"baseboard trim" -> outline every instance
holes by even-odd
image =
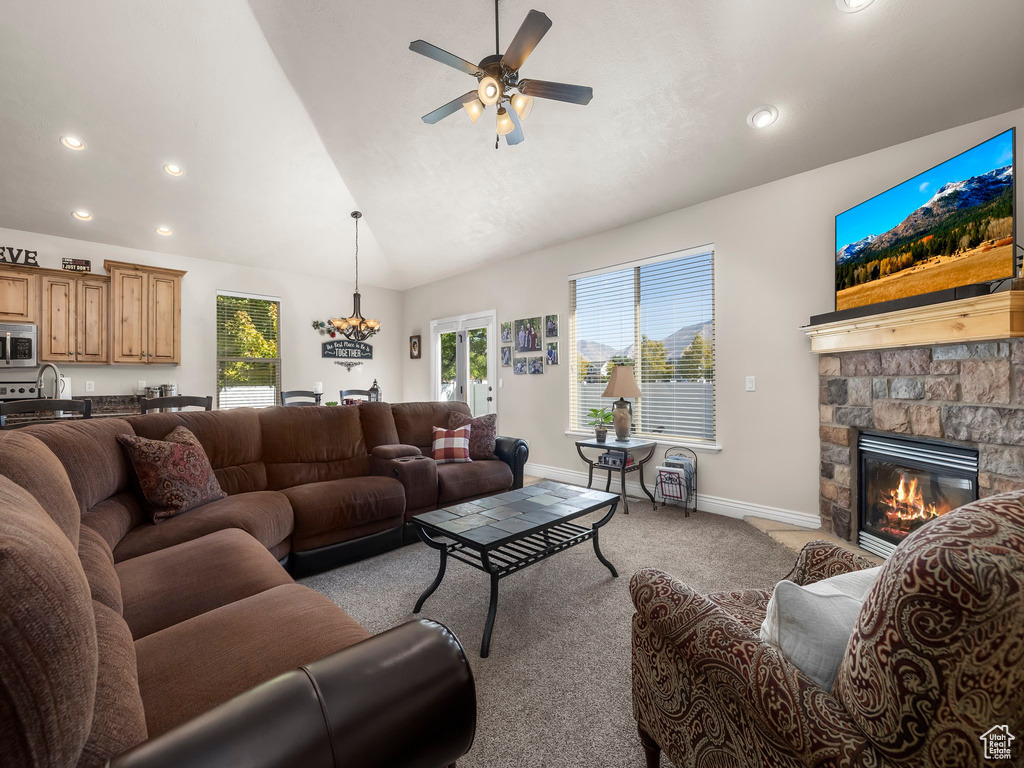
[[[742,519],[748,517],[758,517],[810,529],[820,529],[820,521],[818,516],[791,510],[698,493],[697,498],[697,509],[710,513]],[[542,477],[560,482],[585,486],[587,481],[587,472],[572,470],[532,462],[528,462],[524,470],[527,475]],[[627,480],[626,490],[629,497],[643,497],[644,493],[638,482]],[[595,472],[595,487],[603,489],[603,485],[598,482],[598,477],[604,478],[604,472]],[[617,490],[620,486],[617,478],[613,478],[611,490]],[[653,485],[649,485],[650,491],[654,492]]]

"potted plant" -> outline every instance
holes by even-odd
[[[324,406],[332,407],[334,406],[338,406],[338,402],[336,401],[327,401]]]
[[[612,420],[612,415],[608,408],[603,407],[601,408],[592,408],[588,411],[590,417],[589,425],[595,428],[595,434],[597,442],[604,443],[606,439],[608,430],[606,429]]]

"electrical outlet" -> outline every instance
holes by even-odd
[[[138,380],[137,385],[137,389],[139,393],[144,393],[146,386],[146,380]]]
[[[95,381],[85,381],[85,390],[88,394],[95,391]]]
[[[503,387],[503,379],[499,379],[498,385],[499,389],[502,389]]]
[[[756,388],[755,376],[747,376],[745,380],[745,387],[747,392],[755,392]]]

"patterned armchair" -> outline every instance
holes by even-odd
[[[635,609],[632,646],[633,706],[649,768],[657,768],[661,749],[680,768],[862,768],[962,768],[985,765],[981,736],[995,725],[1006,725],[1024,746],[1024,494],[1017,492],[980,500],[934,520],[906,539],[897,549],[865,601],[832,692],[821,689],[770,646],[760,641],[758,631],[771,593],[762,591],[698,594],[663,572],[647,568],[635,574],[629,585]],[[807,544],[788,578],[802,585],[872,564],[826,541]],[[1024,765],[1022,745],[1006,765]]]

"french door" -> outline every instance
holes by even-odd
[[[434,400],[467,402],[474,416],[496,412],[496,387],[497,359],[496,314],[493,310],[431,321],[431,362],[432,396]]]

